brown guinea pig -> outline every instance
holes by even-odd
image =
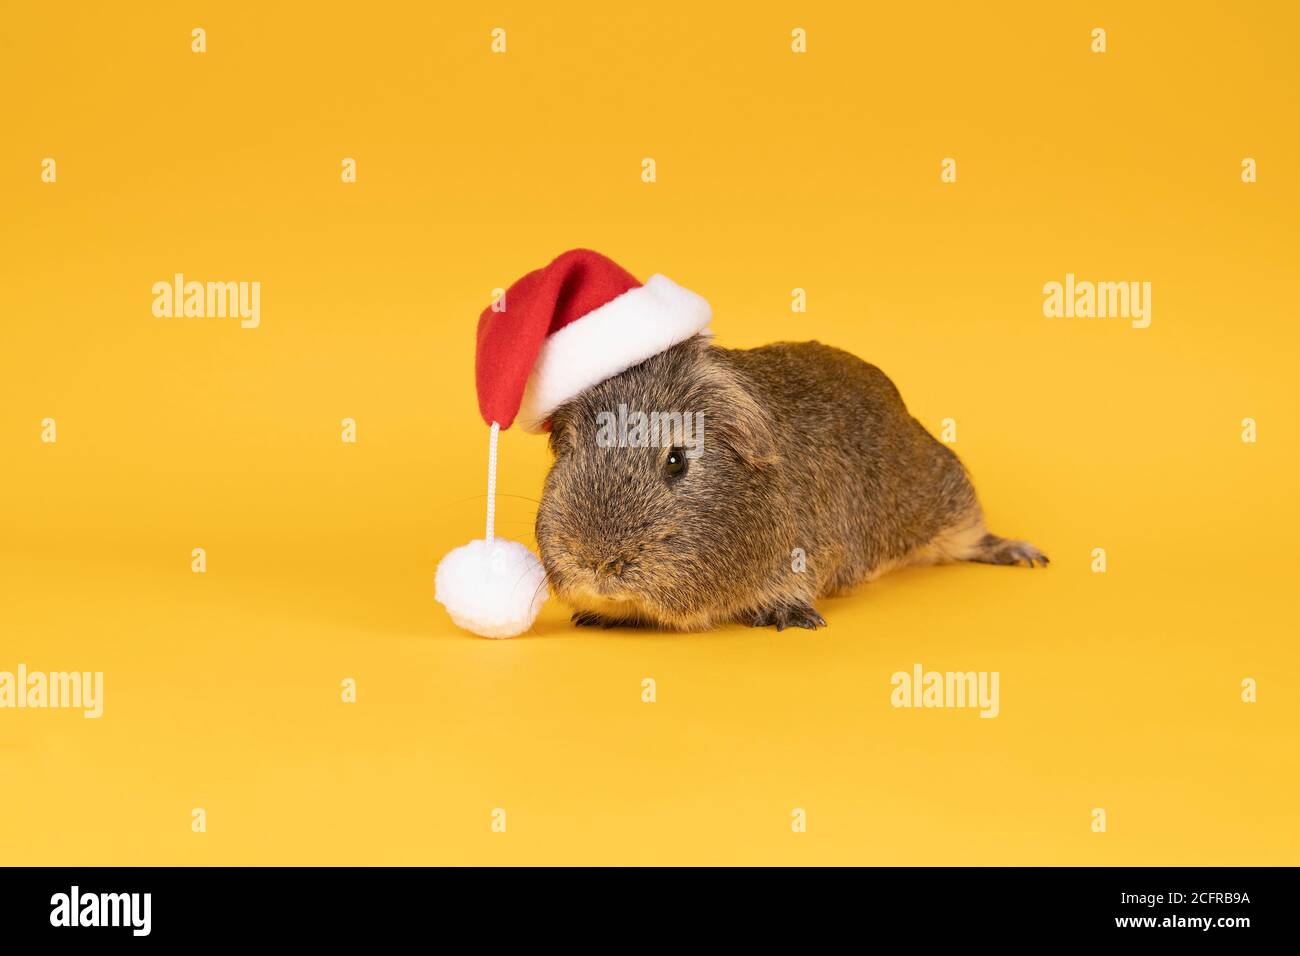
[[[609,626],[640,624],[695,631],[728,622],[813,628],[826,623],[813,606],[816,598],[839,593],[897,567],[964,560],[998,564],[1047,565],[1048,558],[1028,543],[989,534],[973,488],[959,459],[909,415],[897,389],[879,369],[841,350],[815,342],[774,344],[750,350],[721,349],[699,335],[591,388],[557,409],[551,417],[551,445],[556,458],[545,483],[535,529],[548,581],[558,596],[575,608],[574,623]],[[646,429],[636,413],[655,414],[666,427]]]

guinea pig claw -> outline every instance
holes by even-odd
[[[788,627],[797,627],[814,630],[821,626],[827,626],[825,619],[810,605],[798,603],[787,606],[762,610],[756,613],[750,625],[756,627],[774,626],[779,633]]]
[[[571,617],[571,623],[580,627],[599,627],[603,629],[611,629],[617,627],[631,626],[635,625],[635,621],[612,618],[608,618],[592,612],[582,611],[573,613]]]

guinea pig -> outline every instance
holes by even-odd
[[[957,456],[910,416],[897,388],[879,369],[846,352],[817,342],[774,344],[747,350],[724,349],[697,335],[589,389],[552,412],[550,439],[555,459],[546,478],[535,533],[548,582],[558,597],[574,608],[573,622],[582,625],[646,625],[695,631],[726,623],[814,629],[827,623],[814,607],[818,598],[839,594],[895,568],[958,561],[1046,567],[1048,558],[1031,544],[990,534],[967,472]],[[684,423],[701,423],[681,444],[602,438],[600,432],[619,411],[681,412]]]

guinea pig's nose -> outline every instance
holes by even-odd
[[[626,563],[624,558],[620,556],[603,561],[597,568],[598,573],[603,576],[621,576]]]

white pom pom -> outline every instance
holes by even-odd
[[[458,626],[484,637],[507,638],[523,633],[531,626],[548,597],[543,566],[535,555],[520,543],[499,539],[489,541],[479,539],[452,550],[438,564],[435,580],[436,599],[446,607],[452,619]]]

